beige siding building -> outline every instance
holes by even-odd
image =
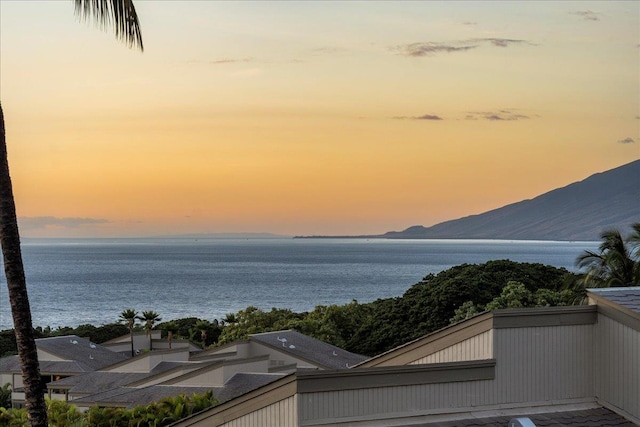
[[[533,420],[590,413],[597,426],[597,416],[620,425],[640,425],[640,288],[590,290],[590,305],[585,306],[503,310],[479,315],[367,360],[350,369],[314,371],[297,371],[258,389],[179,422],[177,426],[299,427],[304,426],[408,426],[455,425],[465,419],[496,420],[501,417],[508,421],[493,421],[486,425],[509,421],[510,417],[528,416]]]

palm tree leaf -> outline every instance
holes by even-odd
[[[86,20],[93,20],[103,29],[114,26],[116,38],[125,42],[130,47],[136,47],[143,51],[143,45],[141,31],[137,14],[132,0],[74,0],[76,16],[77,15]]]

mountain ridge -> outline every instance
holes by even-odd
[[[601,232],[614,228],[619,230],[625,235],[631,228],[631,223],[640,222],[640,159],[613,169],[591,175],[585,179],[547,192],[531,199],[527,199],[481,213],[447,221],[428,227],[416,225],[401,231],[391,231],[378,235],[354,236],[305,236],[307,237],[411,239],[497,239],[520,240],[577,240],[592,241],[599,240]]]

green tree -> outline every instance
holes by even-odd
[[[46,398],[49,424],[56,427],[73,427],[80,424],[84,417],[77,407],[62,400],[50,399]]]
[[[167,321],[158,326],[167,333],[167,339],[170,350],[172,347],[172,341],[174,337],[174,333],[175,335],[177,333],[179,329],[178,324],[174,321]]]
[[[21,364],[25,396],[25,401],[31,426],[47,427],[46,406],[42,392],[38,360],[24,270],[12,183],[9,171],[4,116],[2,106],[0,102],[0,244],[2,248],[4,266],[19,358]],[[104,26],[113,25],[117,38],[133,46],[143,49],[141,33],[137,16],[132,0],[74,0],[77,14],[86,18],[94,19]]]
[[[161,321],[161,318],[157,312],[150,310],[146,311],[143,311],[141,316],[135,317],[143,322],[143,326],[149,338],[149,350],[152,350],[152,338],[151,331],[157,322]]]
[[[12,390],[11,383],[5,383],[0,389],[0,408],[10,408],[12,405]]]
[[[131,357],[135,357],[134,340],[133,332],[136,324],[138,318],[138,314],[135,310],[131,309],[125,309],[120,313],[119,317],[119,321],[123,323],[127,326],[130,335],[131,353]]]
[[[584,289],[590,287],[627,287],[640,285],[640,223],[634,223],[632,227],[632,233],[625,239],[618,230],[608,230],[601,234],[602,241],[597,252],[587,250],[576,259],[576,266],[586,271],[581,274],[577,281],[578,287]]]
[[[236,323],[228,324],[223,328],[218,340],[219,345],[239,339],[244,339],[250,334],[280,330],[291,329],[296,322],[304,318],[305,314],[296,313],[291,310],[274,308],[267,312],[253,306],[249,306],[234,315]]]

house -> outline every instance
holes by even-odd
[[[132,342],[133,337],[133,348],[134,354],[139,354],[144,351],[164,349],[187,348],[192,352],[203,351],[199,346],[188,340],[182,339],[172,339],[171,341],[161,338],[162,331],[158,330],[152,330],[148,332],[137,331],[130,335],[124,335],[102,343],[102,346],[116,352],[122,353],[131,356]]]
[[[366,360],[365,356],[357,355],[294,331],[289,330],[250,335],[248,339],[192,354],[188,347],[151,351],[84,374],[48,383],[49,390],[55,390],[80,409],[85,410],[94,405],[113,407],[130,407],[157,401],[164,397],[186,394],[202,393],[211,389],[219,402],[226,402],[282,378],[290,372],[343,369]]]
[[[269,355],[269,372],[294,372],[298,370],[313,370],[346,369],[364,361],[368,357],[355,354],[292,330],[286,330],[249,335],[248,340],[240,340],[204,351],[193,356],[192,360],[207,360],[245,358],[261,355]]]
[[[640,425],[640,287],[619,289],[593,289],[588,291],[589,305],[582,306],[500,310],[481,314],[428,335],[345,369],[297,370],[270,383],[178,422],[175,426],[273,427],[325,426],[420,426],[505,425],[512,419],[519,419],[522,425],[588,425]]]
[[[74,335],[36,339],[36,344],[41,375],[45,383],[94,371],[103,367],[124,361],[127,357],[109,350],[86,339]],[[0,380],[2,384],[10,383],[12,391],[12,403],[14,407],[20,407],[24,405],[24,393],[21,369],[18,356],[8,356],[0,360]],[[63,393],[52,387],[49,391],[49,397],[56,398],[64,398]]]

